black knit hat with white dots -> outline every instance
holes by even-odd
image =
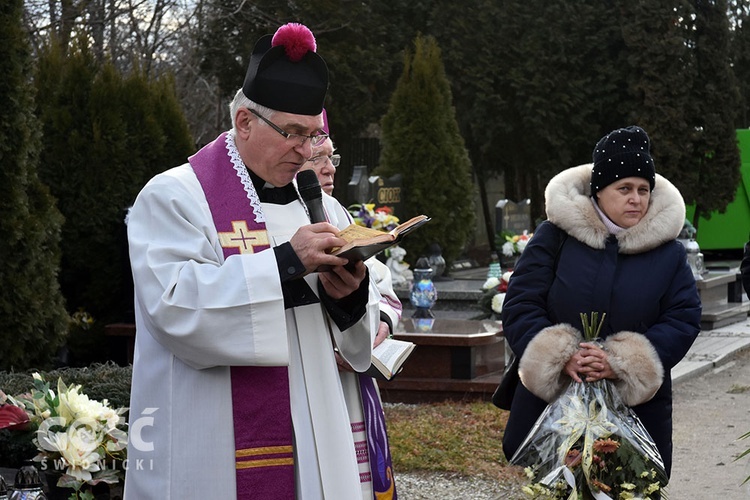
[[[600,139],[593,152],[593,165],[591,183],[591,195],[595,196],[597,192],[620,179],[630,177],[639,177],[648,180],[652,191],[655,187],[655,167],[650,152],[650,141],[646,132],[638,126],[630,126],[615,130]]]

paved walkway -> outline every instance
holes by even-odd
[[[685,358],[676,366],[672,370],[672,378],[675,383],[693,376],[697,376],[726,363],[739,353],[750,348],[750,320],[746,319],[743,321],[712,330],[705,330],[701,332]]]

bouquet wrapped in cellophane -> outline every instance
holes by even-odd
[[[523,466],[530,483],[523,489],[530,499],[584,500],[589,499],[599,500],[652,499],[665,498],[662,488],[669,482],[662,459],[652,439],[635,413],[625,405],[614,385],[608,379],[594,382],[571,383],[560,397],[549,404],[511,460],[512,464]],[[584,320],[585,338],[592,340],[588,322]]]

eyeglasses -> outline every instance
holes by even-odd
[[[314,135],[305,135],[289,133],[284,130],[266,118],[256,111],[248,108],[249,111],[257,117],[262,120],[287,140],[295,140],[299,141],[299,146],[304,145],[307,140],[310,140],[312,146],[320,146],[329,137],[328,134],[322,133]]]
[[[334,168],[337,168],[340,164],[341,157],[339,154],[327,155],[329,156],[323,155],[314,157],[309,160],[315,168],[321,167],[323,162],[325,158],[329,159]]]

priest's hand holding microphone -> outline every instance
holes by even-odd
[[[331,255],[327,252],[330,248],[342,246],[347,242],[337,236],[339,230],[328,222],[322,203],[322,194],[320,185],[314,170],[304,170],[297,174],[298,189],[308,210],[312,224],[300,228],[291,239],[290,243],[301,261],[305,266],[308,272],[312,272],[322,266],[331,267],[325,271],[319,273],[320,281],[329,296],[334,299],[340,299],[349,295],[358,289],[362,281],[366,276],[366,267],[362,261],[350,264],[347,259]]]

